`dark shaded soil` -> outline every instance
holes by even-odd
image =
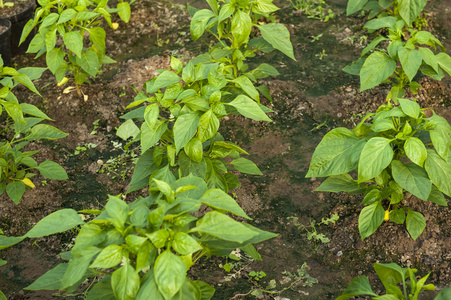
[[[264,260],[253,261],[243,255],[239,261],[223,258],[211,258],[200,262],[189,271],[192,278],[204,280],[216,288],[215,299],[332,299],[340,294],[356,275],[367,275],[377,290],[383,290],[372,268],[374,262],[395,262],[404,267],[409,265],[419,269],[419,276],[432,272],[430,279],[439,288],[451,285],[451,211],[446,207],[440,207],[414,198],[406,199],[412,207],[425,215],[427,223],[425,232],[415,241],[411,240],[404,227],[386,221],[374,235],[364,241],[360,240],[357,224],[361,198],[347,195],[313,192],[323,179],[305,179],[313,150],[327,131],[337,126],[351,127],[360,120],[360,116],[382,104],[388,91],[385,86],[360,93],[357,79],[339,70],[357,58],[365,43],[351,42],[353,36],[362,34],[363,18],[344,18],[345,1],[341,0],[331,8],[340,16],[327,23],[312,20],[292,10],[287,3],[279,3],[283,8],[278,16],[291,32],[297,63],[276,52],[254,59],[250,64],[266,62],[276,67],[282,75],[264,80],[274,99],[273,103],[265,102],[274,111],[272,123],[253,122],[240,117],[228,117],[221,121],[221,133],[250,153],[250,157],[260,168],[265,176],[239,176],[243,185],[232,192],[245,211],[254,219],[252,223],[262,229],[279,233],[278,237],[257,246]],[[0,226],[6,235],[22,235],[41,219],[52,212],[65,207],[77,209],[102,208],[109,194],[124,193],[130,180],[131,157],[117,143],[125,144],[114,135],[127,106],[144,83],[157,74],[156,70],[169,67],[170,54],[186,60],[208,49],[209,39],[203,38],[195,43],[191,42],[187,12],[183,5],[143,0],[133,4],[130,24],[121,24],[118,30],[107,29],[107,54],[119,62],[103,68],[103,73],[81,88],[89,100],[80,99],[75,92],[63,94],[64,87],[57,87],[49,71],[34,83],[40,88],[41,98],[20,87],[15,91],[19,99],[38,106],[54,120],[53,125],[70,134],[66,139],[28,145],[29,150],[42,149],[36,156],[37,163],[50,159],[64,165],[69,176],[68,181],[36,180],[36,189],[26,192],[18,206],[4,196],[0,200]],[[58,254],[70,249],[74,233],[70,232],[46,238],[25,241],[0,253],[0,257],[9,263],[0,268],[0,289],[11,299],[56,299],[55,291],[45,292],[25,291],[21,290],[59,262]],[[440,115],[451,121],[451,80],[447,78],[440,82],[422,79],[422,87],[416,97],[422,107],[431,107]],[[441,0],[432,2],[429,8],[430,28],[447,47],[451,46],[449,1]],[[308,226],[311,219],[317,221],[337,213],[340,219],[333,225],[316,227],[318,231],[330,238],[330,244],[308,242],[306,232],[295,226],[292,217],[298,218],[298,223]],[[310,268],[308,274],[319,281],[309,287],[305,279],[290,277],[287,272],[295,273],[305,262]],[[32,54],[15,57],[17,68],[33,65],[45,66],[44,57],[34,61]],[[284,292],[258,296],[246,294],[253,289],[266,288],[275,279],[276,287],[272,290]],[[267,275],[258,281],[248,275],[252,271],[263,271]],[[110,159],[121,162],[119,167],[107,168]],[[219,266],[227,263],[233,267],[229,273]],[[436,292],[430,292],[421,299],[432,299]],[[85,151],[75,155],[76,147],[86,147]],[[69,299],[82,299],[82,294],[68,296]],[[327,55],[320,60],[317,56],[323,49]],[[311,42],[319,33],[323,34],[319,41]],[[126,197],[134,198],[137,192]]]

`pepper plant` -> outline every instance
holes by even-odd
[[[39,0],[39,6],[35,13],[34,19],[29,20],[25,26],[19,43],[24,41],[34,28],[38,26],[38,31],[30,43],[27,53],[37,53],[37,57],[45,54],[48,68],[55,76],[57,81],[64,83],[66,74],[72,73],[78,95],[82,96],[80,85],[87,81],[87,76],[95,77],[100,70],[101,65],[105,63],[114,63],[112,59],[105,55],[105,44],[106,34],[104,29],[100,26],[103,18],[114,29],[118,24],[111,22],[111,13],[117,12],[124,22],[128,22],[130,17],[130,5],[126,2],[120,1],[115,10],[107,7],[108,1],[99,1],[89,2],[82,0],[73,1],[65,0],[61,1]],[[84,35],[89,35],[89,41],[85,41]]]
[[[1,169],[0,178],[0,195],[6,191],[9,198],[17,205],[25,191],[26,187],[31,188],[35,187],[31,179],[35,174],[30,170],[38,170],[40,174],[49,179],[58,179],[62,180],[67,179],[67,175],[64,169],[59,165],[52,161],[45,161],[39,164],[31,157],[39,151],[23,151],[23,149],[29,142],[44,139],[52,140],[65,137],[67,134],[50,125],[40,123],[45,120],[51,120],[48,116],[41,111],[36,106],[26,103],[20,103],[10,89],[20,83],[24,85],[34,92],[39,94],[29,77],[25,74],[19,72],[13,68],[3,66],[3,61],[0,56],[0,97],[0,114],[5,110],[8,116],[5,123],[4,136],[0,145],[0,165]],[[24,70],[38,78],[44,69],[40,68],[28,68]],[[13,121],[9,126],[9,120]]]
[[[147,104],[131,111],[121,118],[129,119],[119,127],[117,134],[124,139],[133,137],[132,142],[140,141],[142,154],[138,161],[130,185],[129,192],[139,189],[149,184],[154,178],[170,182],[190,174],[203,178],[208,184],[208,188],[218,188],[227,191],[240,185],[235,174],[229,172],[230,169],[235,169],[243,173],[262,175],[257,166],[249,160],[240,158],[240,154],[249,154],[244,150],[230,142],[226,142],[218,132],[220,119],[230,114],[239,114],[257,121],[270,121],[265,112],[272,111],[259,103],[259,93],[246,76],[235,79],[226,72],[224,65],[218,63],[210,64],[199,63],[195,68],[191,60],[184,68],[179,60],[171,58],[171,66],[174,71],[165,70],[158,76],[149,81],[145,85],[146,92],[140,92],[128,108],[136,107],[142,104]],[[140,128],[135,124],[134,120],[140,123]],[[227,157],[234,159],[225,161]]]
[[[421,86],[414,78],[419,71],[424,75],[440,81],[446,72],[451,77],[451,57],[445,53],[446,50],[438,39],[433,36],[429,31],[419,31],[408,27],[404,20],[399,20],[395,17],[390,16],[379,18],[370,21],[365,24],[365,28],[370,29],[388,28],[388,37],[380,36],[375,39],[362,51],[360,59],[342,70],[351,74],[360,76],[360,90],[363,91],[374,87],[382,83],[389,82],[392,86],[391,90],[387,97],[397,103],[397,98],[401,98],[405,94],[406,88],[410,88],[415,95]],[[385,49],[376,50],[369,55],[370,51],[374,49],[383,41],[388,41],[388,47]],[[438,54],[434,53],[431,49],[437,49],[437,46],[440,50]]]
[[[407,25],[411,27],[414,21],[419,18],[422,11],[427,4],[427,0],[417,0],[415,1],[405,0],[349,0],[347,4],[346,14],[348,16],[362,10],[369,11],[368,19],[372,19],[376,17],[381,18],[389,16],[393,16],[399,19],[404,20]]]
[[[359,276],[353,279],[342,295],[336,298],[336,300],[346,300],[355,296],[370,296],[374,299],[413,300],[418,300],[422,291],[435,289],[434,284],[426,284],[429,274],[421,278],[415,276],[417,269],[403,268],[394,263],[384,264],[375,263],[374,268],[380,280],[383,284],[386,290],[386,294],[382,295],[376,294],[372,289],[368,279],[366,276]],[[451,295],[451,287],[441,290],[435,298],[435,300],[441,300],[450,299]],[[402,290],[397,285],[401,283],[402,285]]]
[[[262,259],[252,244],[277,236],[271,233],[260,230],[248,224],[239,222],[225,214],[229,213],[251,220],[233,199],[220,189],[209,189],[202,178],[187,176],[170,184],[166,182],[154,179],[155,187],[150,190],[150,197],[140,197],[135,201],[128,204],[118,197],[110,196],[104,210],[100,211],[90,210],[81,213],[92,213],[98,216],[86,224],[74,210],[66,209],[53,213],[42,220],[23,237],[10,237],[0,236],[0,249],[13,245],[28,237],[37,237],[63,231],[78,225],[82,225],[72,250],[61,255],[70,262],[60,264],[45,274],[25,289],[32,290],[46,289],[75,291],[79,284],[87,278],[94,277],[99,278],[87,293],[87,299],[209,299],[214,295],[214,289],[204,282],[190,280],[185,273],[203,256],[220,255],[227,255],[239,247],[255,259]],[[208,212],[198,212],[203,204],[212,210]]]

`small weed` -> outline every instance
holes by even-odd
[[[293,8],[306,14],[310,18],[321,20],[323,22],[327,22],[331,19],[335,17],[335,15],[331,9],[327,8],[328,6],[324,0],[293,0],[289,0]]]
[[[94,125],[94,127],[90,134],[93,135],[97,134],[97,130],[99,127],[99,123],[100,119],[95,120],[92,124]]]
[[[318,57],[321,61],[324,57],[329,56],[325,53],[325,49],[323,49],[321,53],[317,54],[315,54],[315,57]]]
[[[316,36],[313,36],[311,41],[309,42],[312,42],[319,41],[319,40],[323,35],[324,34],[320,34]]]

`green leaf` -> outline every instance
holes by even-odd
[[[216,210],[229,212],[247,219],[252,220],[241,208],[233,198],[228,195],[223,191],[219,189],[210,189],[198,200]]]
[[[26,140],[32,141],[30,140],[45,139],[54,140],[66,137],[68,134],[63,132],[60,130],[52,126],[44,124],[38,124],[32,128],[30,135],[26,136]]]
[[[180,116],[176,121],[173,128],[175,144],[176,148],[176,152],[180,152],[178,151],[185,146],[185,145],[195,134],[199,125],[199,116],[193,113],[189,113]]]
[[[403,112],[407,115],[415,119],[419,117],[420,111],[421,110],[419,104],[414,101],[400,98],[398,99]]]
[[[433,184],[432,186],[431,193],[428,198],[428,201],[432,201],[431,202],[441,206],[448,206],[447,203],[447,202],[442,192],[440,192]]]
[[[363,8],[368,1],[369,0],[349,0],[347,4],[346,13],[347,17],[348,16],[357,12],[363,9]]]
[[[227,104],[230,105],[236,108],[239,113],[248,118],[250,118],[257,121],[266,121],[271,122],[271,120],[263,111],[259,106],[258,104],[248,97],[244,95],[239,95],[231,102]]]
[[[21,103],[20,106],[24,114],[26,114],[38,117],[44,119],[48,120],[52,120],[46,114],[39,110],[36,106],[26,103]]]
[[[138,127],[135,124],[132,119],[130,119],[128,120],[122,124],[121,124],[116,133],[117,136],[124,140],[126,140],[130,138],[130,137],[134,138],[138,135],[140,131]]]
[[[447,195],[451,197],[451,160],[448,153],[448,161],[446,161],[442,158],[433,150],[429,149],[428,151],[428,155],[425,162],[424,166],[427,173],[433,184],[442,192]]]
[[[363,27],[371,30],[376,30],[382,28],[389,28],[393,26],[397,21],[397,18],[392,16],[388,16],[384,17],[378,18],[368,21]]]
[[[408,158],[413,162],[419,166],[422,167],[427,157],[427,151],[425,146],[421,140],[415,137],[409,137],[406,141],[404,145],[404,150]]]
[[[144,152],[138,160],[135,167],[130,184],[130,187],[127,193],[137,190],[143,187],[148,184],[149,180],[150,174],[156,170],[157,168],[153,161],[153,150],[149,150]]]
[[[242,243],[248,240],[257,235],[257,232],[253,231],[242,224],[223,214],[215,211],[213,211],[206,214],[201,220],[197,222],[197,226],[191,229],[190,232],[196,232],[205,233],[227,241],[232,241]]]
[[[65,53],[61,48],[55,48],[46,53],[46,63],[50,71],[54,74],[55,74],[60,66],[64,64],[64,58],[66,54]]]
[[[427,200],[430,194],[432,186],[432,183],[427,176],[427,174],[424,169],[415,164],[411,163],[405,165],[398,160],[394,160],[391,164],[392,168],[392,174],[395,181],[403,188],[419,198],[425,201]]]
[[[418,50],[421,55],[423,61],[434,69],[434,71],[438,72],[438,63],[436,59],[435,54],[428,48],[423,47],[419,47]]]
[[[1,103],[7,112],[8,114],[14,121],[16,123],[26,124],[26,123],[24,119],[22,110],[20,105],[19,104],[12,101],[6,101]]]
[[[91,76],[95,76],[97,73],[101,64],[100,63],[97,54],[92,50],[88,50],[88,51],[81,54],[81,57],[76,57],[76,61],[79,66],[87,73]]]
[[[194,137],[184,146],[185,152],[190,158],[191,159],[196,162],[201,162],[203,158],[203,147],[202,143],[198,138]]]
[[[385,212],[380,202],[376,202],[363,208],[359,216],[358,224],[360,235],[363,241],[367,237],[374,233],[384,220]]]
[[[88,33],[89,32],[90,39],[95,49],[103,55],[105,54],[105,45],[106,33],[104,29],[100,27],[96,27],[94,28],[87,29]],[[102,60],[101,63],[103,63]]]
[[[51,235],[57,233],[66,231],[84,223],[76,211],[72,209],[63,209],[52,213],[42,219],[30,230],[24,236],[31,238],[36,238]]]
[[[142,151],[146,151],[150,148],[154,146],[160,139],[161,137],[166,131],[168,127],[168,122],[165,122],[157,121],[157,125],[153,128],[151,128],[146,124],[148,123],[143,123],[141,127],[141,147]]]
[[[236,169],[242,173],[256,175],[263,175],[258,167],[251,161],[247,159],[243,158],[234,159],[231,163]]]
[[[35,281],[31,284],[24,288],[24,290],[55,290],[60,289],[62,279],[67,269],[68,265],[67,263],[58,264],[58,265],[41,276]]]
[[[341,296],[337,297],[336,300],[346,300],[352,297],[357,296],[369,295],[372,296],[378,296],[372,290],[368,278],[365,276],[358,276],[353,279],[350,284],[346,289]]]
[[[441,52],[436,55],[436,59],[440,67],[444,71],[451,77],[451,57],[447,54],[443,52]]]
[[[448,288],[445,288],[440,291],[435,299],[436,300],[444,300],[451,299],[451,287],[446,287]]]
[[[122,200],[116,197],[109,195],[109,199],[106,205],[105,204],[105,209],[109,216],[112,218],[117,220],[123,225],[127,219],[129,210],[128,205]]]
[[[409,209],[408,215],[407,213],[406,224],[407,230],[414,241],[415,240],[421,235],[421,234],[424,230],[426,225],[426,222],[424,217],[421,213],[410,210]]]
[[[377,46],[381,41],[388,40],[388,39],[383,36],[378,36],[380,37],[375,38],[370,44],[363,49],[361,53],[361,57],[362,57]]]
[[[174,235],[174,239],[172,245],[173,248],[178,254],[183,255],[188,255],[193,253],[202,249],[202,248],[199,244],[195,239],[184,232],[178,232]]]
[[[360,153],[366,142],[364,139],[361,139],[348,129],[340,127],[342,128],[335,128],[326,134],[315,150],[311,160],[309,170],[306,177],[324,177],[334,175],[340,175],[348,172],[356,168],[360,154]]]
[[[385,80],[393,74],[396,68],[396,62],[384,53],[380,52],[374,52],[366,59],[360,71],[360,91],[363,91],[372,88],[376,86]]]
[[[154,276],[159,290],[163,295],[165,299],[170,299],[179,291],[183,284],[186,278],[186,266],[182,258],[174,254],[169,251],[164,251],[156,260],[154,270]]]
[[[83,39],[79,31],[68,31],[70,32],[66,32],[63,36],[63,41],[66,47],[77,56],[80,57],[82,52],[83,46]]]
[[[256,12],[265,14],[266,13],[271,13],[281,9],[272,3],[272,0],[258,0],[254,2],[255,4],[254,8],[256,11]]]
[[[398,0],[399,9],[399,13],[400,15],[409,27],[413,26],[412,25],[412,22],[418,17],[423,9],[427,3],[427,0]]]
[[[227,3],[222,6],[220,11],[219,14],[218,19],[218,23],[220,23],[231,16],[234,12],[235,11],[235,7],[231,4]]]
[[[422,57],[419,51],[403,47],[398,50],[398,56],[400,60],[402,68],[409,79],[409,81],[412,81],[414,77],[417,73],[422,63]]]
[[[358,165],[358,181],[363,182],[372,179],[378,175],[389,165],[393,158],[394,153],[390,145],[391,140],[381,137],[374,137],[369,140],[362,149]]]
[[[49,179],[61,180],[65,180],[68,179],[67,173],[66,172],[63,167],[56,163],[52,161],[43,161],[39,166],[35,168],[38,169],[43,176]]]
[[[293,49],[290,39],[290,34],[286,27],[279,23],[271,23],[263,25],[254,25],[261,31],[262,37],[276,49],[280,51],[289,57],[296,61],[294,56]]]
[[[171,71],[166,70],[158,76],[155,80],[156,81],[149,81],[153,84],[147,84],[146,91],[148,93],[154,93],[158,91],[160,89],[171,85],[180,81],[180,77],[175,73]]]
[[[231,81],[239,85],[241,89],[253,99],[257,101],[259,101],[259,94],[257,90],[252,83],[249,78],[243,75]]]
[[[126,254],[122,246],[113,244],[106,247],[101,251],[95,260],[90,266],[90,268],[96,268],[107,269],[116,267],[121,262],[123,258]]]
[[[121,19],[126,23],[128,23],[130,19],[131,13],[131,11],[129,3],[124,1],[119,3],[118,2],[117,9],[119,9],[118,14]]]
[[[403,224],[405,221],[406,216],[405,215],[405,211],[402,209],[395,209],[391,211],[390,212],[389,217],[391,221],[392,221],[398,224]]]
[[[348,174],[342,174],[338,175],[334,175],[327,178],[315,191],[338,192],[343,192],[354,193],[357,191],[364,189],[366,185],[362,183],[360,184],[355,180]]]
[[[132,266],[127,262],[121,267],[113,272],[111,279],[111,285],[116,299],[121,300],[134,300],[139,290],[140,286],[140,278],[138,274]]]
[[[240,10],[238,10],[232,18],[231,23],[231,32],[233,36],[234,40],[234,42],[238,46],[240,45],[247,40],[250,34],[252,26],[252,22],[251,18],[248,13],[246,13]]]
[[[7,194],[15,204],[18,204],[22,196],[25,191],[25,185],[22,181],[14,180],[13,181],[7,184],[6,186],[6,190]]]
[[[202,36],[207,26],[208,22],[211,18],[215,16],[215,14],[210,10],[206,9],[202,9],[202,10],[197,11],[192,18],[190,25],[190,29],[191,35],[195,42],[198,38]]]
[[[77,11],[71,8],[67,9],[62,12],[61,13],[59,17],[58,23],[56,24],[61,24],[66,22],[70,20],[76,16],[77,15]]]
[[[401,282],[402,282],[405,277],[406,269],[399,267],[397,264],[393,263],[385,264],[381,264],[375,263],[374,268],[380,279],[384,285],[389,284],[389,285],[393,285],[395,286]]]
[[[198,123],[197,134],[198,137],[201,142],[204,142],[213,137],[217,132],[220,124],[218,119],[212,109],[209,109],[208,111],[203,114],[200,118]]]

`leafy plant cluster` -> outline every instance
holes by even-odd
[[[67,175],[64,169],[58,164],[52,161],[45,161],[39,164],[31,157],[40,151],[23,151],[23,148],[30,142],[44,139],[53,140],[66,137],[67,134],[50,125],[40,123],[45,120],[51,120],[48,116],[41,111],[36,106],[26,103],[20,103],[12,91],[15,86],[22,84],[35,93],[39,94],[31,80],[40,76],[44,69],[40,68],[27,68],[18,71],[10,67],[3,66],[3,61],[0,56],[0,114],[5,111],[4,120],[3,124],[5,127],[2,132],[2,140],[0,143],[0,195],[6,191],[9,198],[16,204],[18,204],[27,187],[34,189],[35,185],[31,179],[35,174],[30,170],[37,170],[43,176],[49,179],[58,179],[62,180],[67,179]]]
[[[111,14],[116,12],[124,22],[128,22],[130,18],[130,3],[120,0],[114,9],[108,7],[108,1],[65,0],[61,1],[38,0],[40,6],[36,10],[34,18],[28,21],[24,28],[20,41],[22,44],[36,26],[39,30],[30,43],[27,53],[37,53],[36,57],[45,54],[47,67],[55,76],[57,81],[63,83],[67,81],[66,74],[68,73],[73,75],[78,95],[82,95],[79,85],[85,83],[88,76],[94,77],[100,70],[101,65],[105,63],[115,63],[112,59],[105,55],[105,44],[106,34],[104,29],[100,26],[103,18],[113,30],[119,25],[111,22]],[[89,40],[85,41],[85,35],[89,36]]]
[[[362,50],[360,59],[342,70],[348,73],[360,76],[360,90],[363,91],[374,87],[382,83],[390,83],[392,87],[390,92],[387,96],[387,100],[391,100],[398,105],[397,99],[403,97],[407,87],[415,94],[420,85],[414,78],[419,71],[424,75],[440,81],[446,72],[451,77],[451,57],[445,53],[446,50],[438,39],[429,32],[412,28],[412,22],[418,17],[427,1],[384,1],[394,5],[393,14],[389,15],[382,13],[376,18],[367,22],[363,27],[371,31],[382,29],[386,31],[389,35],[381,35],[374,39],[367,47]],[[389,44],[386,48],[376,49],[381,42]],[[348,1],[348,10],[352,6],[354,1]],[[349,10],[349,14],[356,10]],[[433,53],[438,49],[440,53]]]
[[[418,270],[409,268],[406,269],[401,267],[394,263],[386,264],[381,264],[375,263],[374,268],[380,280],[383,284],[386,290],[386,294],[382,295],[375,294],[372,289],[368,279],[366,276],[361,276],[354,278],[342,295],[336,298],[336,300],[346,300],[355,296],[370,296],[374,299],[413,300],[421,299],[420,297],[420,293],[425,290],[434,290],[435,286],[432,284],[425,284],[429,274],[421,278],[416,276],[415,274]],[[435,298],[435,300],[443,300],[451,298],[451,288],[442,289]],[[401,283],[403,288],[401,290],[397,285]]]
[[[383,14],[365,24],[365,28],[372,29],[389,28],[389,39],[379,36],[363,50],[361,58],[344,71],[360,75],[361,91],[374,87],[382,83],[389,82],[392,86],[387,98],[387,104],[381,105],[375,113],[368,113],[359,124],[351,130],[344,128],[336,128],[327,133],[314,152],[307,177],[328,177],[317,190],[333,192],[364,193],[364,208],[359,215],[359,229],[362,240],[371,235],[381,225],[384,220],[406,225],[411,238],[416,239],[424,230],[426,223],[423,215],[408,208],[406,193],[410,193],[424,201],[430,201],[439,205],[447,206],[444,194],[451,196],[451,166],[450,162],[451,134],[451,127],[445,119],[437,115],[431,110],[432,116],[427,117],[426,112],[414,101],[402,98],[408,87],[414,94],[420,86],[414,79],[419,70],[426,75],[439,80],[444,76],[443,71],[451,76],[451,58],[446,53],[440,41],[427,31],[418,31],[408,27],[421,11],[420,2],[412,1],[406,6],[404,1],[394,1],[396,16],[387,16]],[[376,50],[368,55],[380,42],[385,40],[391,40],[386,50]],[[430,49],[440,45],[442,52],[436,55]],[[349,1],[347,6],[351,5],[356,1]],[[356,171],[357,179],[351,176]],[[406,11],[409,12],[407,20]]]
[[[249,153],[233,143],[225,141],[218,132],[220,120],[230,114],[239,114],[257,121],[270,121],[266,113],[272,111],[260,103],[260,93],[270,98],[267,88],[254,86],[258,79],[280,74],[272,67],[265,63],[252,70],[243,62],[249,57],[253,57],[256,51],[272,51],[276,48],[294,59],[288,31],[283,25],[275,23],[261,25],[257,23],[261,16],[274,20],[270,14],[278,9],[271,1],[263,0],[224,3],[208,0],[211,10],[199,10],[194,13],[191,23],[191,35],[197,40],[206,30],[218,38],[218,42],[208,53],[195,58],[184,66],[177,58],[171,58],[171,70],[161,70],[160,75],[147,82],[128,108],[135,108],[122,117],[126,120],[118,129],[117,135],[125,140],[132,139],[125,148],[138,141],[142,152],[136,164],[128,193],[147,187],[149,196],[140,197],[128,204],[119,196],[110,196],[104,210],[87,210],[79,213],[94,214],[95,218],[87,223],[72,209],[58,211],[41,220],[30,232],[21,237],[0,237],[0,247],[8,247],[27,237],[43,236],[82,225],[71,251],[61,255],[70,262],[59,265],[42,276],[26,289],[58,289],[73,292],[86,278],[94,278],[92,288],[86,292],[87,299],[211,299],[215,289],[200,281],[192,281],[185,275],[191,266],[202,257],[214,255],[225,256],[238,247],[254,259],[262,259],[252,244],[277,236],[231,218],[228,214],[251,220],[227,192],[241,184],[232,170],[250,174],[262,174],[257,166],[239,155]],[[59,15],[46,14],[39,28],[52,26],[61,19],[65,10]],[[71,47],[76,44],[66,44],[70,64],[79,57]],[[78,26],[77,19],[82,10],[68,20],[68,26]],[[93,40],[84,57],[98,50]],[[251,27],[258,29],[262,37],[251,38]],[[104,18],[102,1],[92,13],[100,13]],[[64,50],[53,48],[46,56],[52,58],[51,52]],[[85,26],[91,37],[89,22]],[[50,12],[52,3],[45,8]],[[57,23],[54,32],[60,30]],[[42,33],[47,39],[48,31]],[[200,209],[206,205],[210,210]]]

